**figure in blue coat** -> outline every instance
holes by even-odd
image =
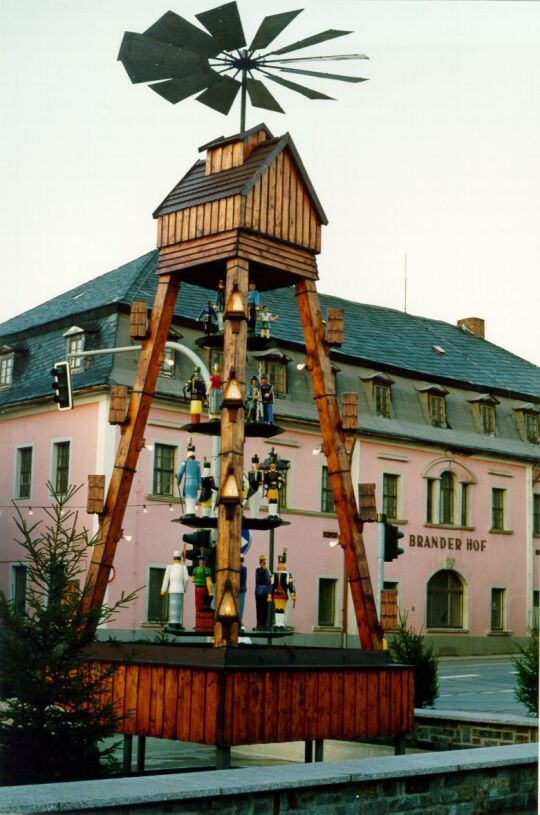
[[[187,457],[178,470],[177,479],[179,490],[183,479],[184,482],[182,494],[185,500],[186,510],[186,515],[191,516],[195,516],[195,512],[198,495],[201,488],[201,469],[200,462],[195,459],[195,449],[191,444],[188,446]]]

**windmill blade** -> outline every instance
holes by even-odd
[[[172,79],[168,81],[153,84],[149,85],[150,88],[171,103],[175,104],[212,85],[220,78],[216,72],[210,71],[208,75],[199,73],[180,79]]]
[[[336,74],[331,74],[312,71],[290,68],[283,68],[276,66],[280,71],[297,74],[311,76],[319,78],[337,80],[356,83],[366,81],[366,78],[355,77]]]
[[[288,53],[303,48],[352,33],[351,31],[346,31],[329,29],[321,33],[295,42],[290,45],[269,53],[268,56],[278,54]]]
[[[289,89],[297,92],[313,100],[318,99],[333,100],[333,98],[322,93],[283,78],[275,76],[265,71],[261,71],[267,78]]]
[[[221,47],[220,50],[228,50],[237,49],[245,47],[246,42],[236,2],[231,2],[211,10],[195,15],[197,18],[219,43]]]
[[[251,103],[255,107],[262,108],[271,111],[285,113],[277,101],[266,87],[261,81],[249,78],[247,80],[247,89]]]
[[[219,79],[200,95],[196,100],[226,115],[230,110],[238,92],[241,86],[240,82],[227,76],[219,76]]]
[[[341,55],[328,55],[314,56],[290,58],[280,58],[272,60],[265,60],[265,64],[284,63],[318,61],[336,61],[345,60],[368,59],[370,58],[366,55],[362,54],[345,54]]]
[[[143,33],[154,39],[186,49],[207,57],[217,55],[222,48],[214,38],[176,13],[168,11]]]
[[[170,66],[171,70],[178,66],[183,67],[202,65],[207,61],[201,55],[185,49],[181,49],[173,45],[155,40],[143,34],[135,34],[130,31],[126,31],[123,38],[118,55],[119,62],[131,64],[138,63],[142,66],[147,64],[150,70],[153,66],[160,65]],[[157,78],[151,74],[150,79]],[[145,82],[139,78],[139,82]]]
[[[250,52],[266,48],[292,21],[304,9],[299,9],[294,11],[286,12],[265,17],[262,21],[249,47]]]

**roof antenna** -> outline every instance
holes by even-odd
[[[404,313],[407,314],[407,254],[405,251],[404,258]]]

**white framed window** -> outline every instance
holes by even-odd
[[[400,518],[401,476],[397,474],[383,473],[382,500],[382,512],[386,515],[387,519],[394,520]]]
[[[51,472],[50,481],[56,493],[61,495],[67,493],[70,481],[70,471],[71,443],[67,440],[61,441],[53,442],[52,446],[51,465]]]
[[[508,501],[507,490],[502,488],[494,487],[491,490],[491,532],[499,532],[508,531],[508,510],[507,503]]]
[[[173,497],[176,471],[176,455],[177,447],[173,445],[161,443],[154,443],[154,449],[152,491],[153,495],[166,497],[168,498]]]
[[[429,525],[464,528],[470,528],[472,521],[472,489],[477,480],[472,471],[458,460],[445,457],[431,462],[423,473],[425,485],[425,523]]]
[[[317,611],[316,624],[318,628],[335,628],[339,627],[339,616],[340,612],[339,607],[340,583],[338,578],[334,576],[319,576],[317,579]]]
[[[11,563],[9,577],[9,598],[14,604],[17,611],[21,613],[25,611],[27,606],[27,594],[28,570],[27,566],[21,563]]]
[[[452,570],[444,569],[434,574],[430,579],[427,585],[427,600],[426,615],[428,628],[450,629],[462,629],[464,625],[465,599],[464,582],[458,573]]]
[[[145,622],[150,623],[162,624],[168,620],[168,594],[161,595],[161,588],[166,569],[166,566],[157,564],[148,564],[147,569],[145,615]]]
[[[75,372],[80,371],[82,364],[82,358],[76,355],[85,350],[85,333],[84,329],[78,326],[71,326],[63,335],[67,341],[67,346],[66,350],[70,366],[70,371]],[[73,356],[68,355],[73,354]]]
[[[7,388],[11,387],[13,380],[14,353],[0,354],[0,388]]]
[[[492,587],[491,592],[490,615],[490,630],[493,632],[501,632],[506,630],[507,589],[499,587]]]
[[[33,448],[29,446],[21,446],[16,449],[15,478],[14,489],[14,499],[31,499],[32,489]]]

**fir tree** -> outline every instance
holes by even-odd
[[[124,596],[111,607],[83,610],[81,581],[93,543],[86,529],[78,530],[78,513],[69,509],[68,504],[79,488],[71,486],[65,494],[56,494],[49,483],[48,490],[53,497],[52,506],[44,509],[46,519],[29,526],[17,506],[16,523],[27,569],[27,594],[26,609],[19,609],[0,592],[0,628],[2,635],[0,674],[3,700],[0,704],[0,781],[5,784],[37,783],[101,777],[116,769],[112,755],[113,747],[105,748],[100,744],[103,739],[114,734],[117,719],[106,693],[111,674],[90,672],[85,661],[85,650],[95,638],[93,633],[98,625],[108,622],[134,595]]]
[[[518,646],[520,654],[511,658],[517,673],[517,685],[514,692],[516,699],[525,706],[528,712],[537,716],[539,711],[539,642],[538,629],[529,631],[530,636],[527,646],[524,648]]]
[[[421,633],[416,633],[413,628],[407,625],[407,614],[399,617],[398,627],[389,643],[389,648],[393,662],[397,663],[406,664],[413,666],[415,683],[414,706],[418,708],[427,707],[433,707],[435,701],[439,695],[438,674],[438,660],[433,654],[431,645],[427,646]]]

